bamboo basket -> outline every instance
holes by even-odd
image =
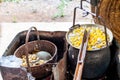
[[[100,3],[98,5],[98,15],[99,15],[104,19],[106,24],[109,29],[111,29],[111,31],[112,31],[114,36],[119,43],[120,43],[120,33],[119,35],[120,29],[120,0],[100,0]],[[92,8],[92,12],[95,12],[95,7],[92,6],[91,10]],[[98,21],[100,20],[95,19],[95,22],[99,24],[102,24]]]

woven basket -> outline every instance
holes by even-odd
[[[16,54],[14,55],[20,58],[23,56],[21,55],[26,55],[27,65],[28,67],[27,68],[29,72],[32,72],[32,75],[37,78],[43,78],[49,75],[50,73],[51,75],[53,63],[54,64],[56,61],[57,48],[55,44],[49,41],[45,40],[39,40],[39,38],[38,32],[36,28],[34,27],[31,27],[28,31],[28,32],[26,36],[26,43],[21,46],[16,50],[14,54]],[[52,56],[52,58],[50,59],[45,63],[41,65],[33,66],[32,67],[29,65],[28,52],[30,54],[34,51],[36,50],[45,51],[49,52]],[[28,41],[30,32],[32,29],[33,28],[34,28],[37,33],[37,36],[38,40],[33,41],[29,42]]]
[[[112,31],[114,36],[120,44],[120,34],[119,36],[120,28],[120,0],[100,0],[100,2],[98,6],[98,15],[99,15],[104,19],[106,24],[109,29],[111,29],[111,31]],[[92,12],[95,12],[95,7],[92,6]],[[96,19],[96,23],[100,24],[101,23],[97,20]]]

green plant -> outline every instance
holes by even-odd
[[[64,11],[65,6],[66,7],[69,0],[61,0],[61,1],[57,8],[58,10],[58,11],[54,16],[53,18],[62,17],[64,17],[65,16]]]
[[[16,23],[17,21],[17,17],[15,16],[13,16],[13,21],[11,22]]]

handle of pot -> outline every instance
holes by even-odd
[[[28,43],[30,33],[32,30],[33,28],[35,30],[37,37],[38,40],[40,40],[39,33],[36,27],[33,27],[29,28],[29,29],[26,36],[25,43]]]
[[[107,33],[106,25],[104,19],[100,16],[99,16],[94,13],[90,12],[86,10],[81,7],[77,6],[79,7],[75,7],[74,9],[73,20],[73,24],[72,29],[75,25],[76,15],[76,11],[77,9],[81,9],[83,11],[88,12],[86,13],[90,14],[96,18],[101,22],[102,22],[102,23],[104,27],[105,32],[106,44],[107,48],[108,46]]]
[[[32,30],[33,28],[35,30],[37,37],[38,40],[40,40],[39,34],[37,28],[36,27],[33,27],[29,28],[29,29],[26,35],[25,44],[29,43],[28,42],[30,33]],[[28,54],[29,52],[28,53],[28,48],[29,47],[25,46],[26,50],[26,54],[24,55],[26,55],[26,59],[28,68],[28,72],[31,72],[31,70],[29,62]]]

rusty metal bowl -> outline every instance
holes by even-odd
[[[49,41],[45,40],[39,40],[39,37],[37,29],[35,27],[31,27],[28,31],[27,35],[26,36],[26,43],[20,46],[14,53],[14,55],[20,58],[22,58],[23,55],[26,55],[27,67],[25,68],[27,68],[29,72],[31,72],[34,77],[39,78],[43,78],[51,74],[52,70],[52,66],[56,63],[57,48],[55,44]],[[31,53],[37,50],[38,51],[45,51],[49,53],[50,53],[51,57],[52,56],[47,62],[40,65],[32,66],[30,66],[28,56],[28,54],[33,54]],[[33,41],[29,42],[28,42],[30,31],[33,29],[31,28],[35,29],[35,32],[36,30],[38,40]]]

